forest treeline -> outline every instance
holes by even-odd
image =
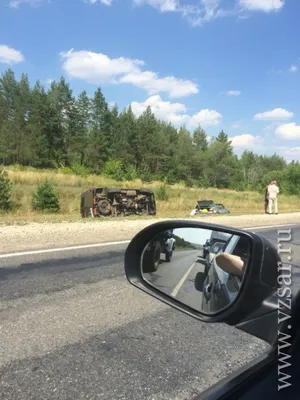
[[[156,180],[172,184],[184,181],[186,186],[227,188],[239,190],[263,190],[265,185],[271,178],[277,179],[281,190],[287,194],[300,194],[300,165],[298,161],[288,164],[280,155],[262,156],[246,150],[239,159],[234,152],[228,136],[223,130],[209,142],[205,131],[199,125],[192,133],[183,125],[179,130],[170,124],[156,118],[149,107],[137,118],[130,107],[120,111],[117,106],[110,108],[100,88],[96,89],[92,98],[84,91],[75,97],[69,83],[63,77],[58,81],[52,81],[50,88],[46,90],[39,80],[31,87],[28,76],[24,74],[17,80],[12,69],[7,69],[0,77],[0,164],[6,166],[14,164],[39,168],[62,169],[79,174],[94,173],[109,176],[119,181],[140,178],[144,183]]]

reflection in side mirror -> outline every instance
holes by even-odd
[[[243,278],[251,256],[251,243],[249,237],[208,229],[188,227],[163,231],[152,239],[145,248],[142,255],[141,265],[143,278],[158,290],[174,298],[178,301],[204,314],[215,314],[227,308],[235,299],[239,293]]]

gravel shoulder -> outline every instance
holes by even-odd
[[[170,220],[170,218],[160,218],[131,220],[121,219],[117,220],[93,220],[72,222],[50,223],[31,223],[24,225],[12,225],[0,227],[0,254],[29,250],[34,250],[67,246],[71,246],[114,241],[129,240],[142,229],[156,222]],[[273,215],[264,214],[260,215],[250,215],[184,218],[183,220],[190,220],[221,224],[233,227],[248,227],[271,226],[290,224],[300,224],[300,212],[296,213]]]

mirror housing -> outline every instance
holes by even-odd
[[[125,273],[128,280],[131,284],[148,294],[165,303],[203,322],[216,323],[224,322],[229,325],[233,325],[270,343],[276,341],[278,324],[277,319],[277,301],[274,297],[278,288],[277,278],[278,274],[278,265],[281,261],[277,250],[264,236],[245,230],[214,224],[195,221],[176,220],[155,223],[143,229],[132,239],[125,252]],[[148,243],[157,235],[166,230],[171,230],[177,228],[199,228],[219,231],[229,234],[247,237],[251,241],[252,254],[250,262],[245,272],[240,292],[234,302],[227,308],[212,315],[205,315],[186,305],[162,292],[145,281],[142,274],[141,261],[143,252]],[[267,321],[267,328],[262,322],[259,329],[253,321],[268,315],[263,321]],[[275,325],[275,336],[269,334],[270,323]]]

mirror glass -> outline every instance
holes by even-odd
[[[206,314],[214,314],[228,307],[234,300],[239,292],[242,281],[251,256],[251,243],[248,237],[208,229],[187,227],[164,231],[153,238],[144,249],[141,261],[142,272],[144,280],[159,290],[201,313]]]

